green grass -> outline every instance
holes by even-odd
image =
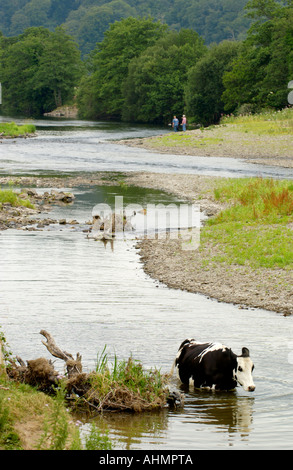
[[[251,133],[261,135],[287,135],[293,133],[293,108],[286,108],[280,111],[273,111],[269,110],[254,114],[250,114],[235,116],[226,116],[221,119],[221,124],[232,124],[236,125],[234,130],[246,133]]]
[[[155,138],[151,138],[150,141],[151,145],[155,148],[161,148],[167,147],[168,149],[185,148],[189,148],[198,147],[196,148],[205,147],[211,145],[216,145],[224,141],[219,137],[209,136],[205,136],[203,132],[199,139],[198,135],[187,134],[183,132],[179,132],[172,134],[168,134]]]
[[[228,208],[209,220],[201,233],[202,248],[208,244],[217,247],[218,254],[212,257],[211,261],[229,264],[247,265],[254,268],[264,267],[269,268],[277,268],[293,269],[293,230],[287,225],[293,223],[293,182],[258,178],[245,178],[243,179],[228,179],[220,184],[215,191],[215,199],[229,203]]]
[[[8,203],[15,207],[19,206],[23,206],[29,208],[34,208],[34,206],[29,200],[25,199],[21,199],[17,193],[10,188],[8,189],[0,189],[0,211],[3,203]]]
[[[35,125],[27,124],[19,126],[13,122],[9,123],[0,123],[0,139],[2,135],[6,137],[16,137],[22,135],[31,134],[35,133],[36,129]]]
[[[25,445],[22,436],[30,422],[35,431],[31,432],[29,448],[34,449],[40,448],[48,450],[62,450],[68,448],[75,448],[80,446],[79,436],[76,428],[72,423],[72,418],[66,409],[65,402],[57,398],[50,397],[26,384],[19,383],[2,378],[0,381],[0,449],[5,450],[21,450],[26,448],[27,442]],[[47,431],[49,426],[50,432]]]
[[[98,362],[96,372],[90,374],[90,383],[91,387],[86,398],[87,402],[95,403],[97,408],[101,411],[105,409],[128,410],[137,412],[161,408],[166,402],[167,391],[165,379],[158,370],[144,370],[140,362],[136,361],[131,357],[126,361],[118,361],[116,355],[112,366],[109,365],[105,348],[98,358]]]
[[[105,347],[98,357],[96,370],[89,374],[78,374],[72,379],[61,378],[54,394],[46,394],[27,384],[19,382],[17,378],[11,379],[1,369],[0,380],[0,450],[36,449],[45,450],[78,450],[111,449],[114,443],[109,437],[106,429],[101,430],[94,424],[91,429],[83,445],[80,434],[72,415],[67,408],[67,396],[74,381],[77,387],[86,385],[84,392],[81,397],[76,396],[75,403],[79,411],[102,411],[106,410],[129,411],[142,411],[160,409],[165,406],[168,393],[166,385],[167,377],[162,375],[156,370],[145,371],[140,363],[131,357],[126,361],[118,361],[116,355],[112,366],[109,363]],[[4,336],[0,329],[0,344],[4,358],[11,375],[15,361]],[[71,409],[75,408],[71,396]],[[89,403],[96,405],[88,407]],[[28,435],[28,439],[23,438]]]

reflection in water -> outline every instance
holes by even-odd
[[[243,436],[248,437],[251,430],[253,411],[254,397],[239,397],[236,392],[204,392],[200,391],[189,395],[187,402],[192,411],[189,415],[189,420],[192,416],[194,423],[198,423],[215,426],[222,431],[230,433],[239,433]]]
[[[187,337],[222,341],[238,353],[244,345],[250,349],[256,368],[255,378],[257,387],[253,397],[239,388],[233,393],[195,391],[190,390],[186,395],[184,408],[140,415],[106,413],[96,418],[103,428],[107,426],[120,447],[137,449],[210,449],[231,447],[236,448],[273,448],[284,449],[292,447],[293,383],[292,365],[288,361],[288,350],[283,347],[293,341],[293,318],[280,316],[272,312],[251,309],[239,310],[237,306],[216,302],[199,295],[169,289],[146,276],[141,267],[139,256],[132,240],[116,240],[112,246],[86,239],[85,233],[66,227],[53,231],[29,232],[10,230],[0,233],[0,324],[14,353],[26,360],[46,356],[38,331],[45,329],[51,333],[59,344],[72,354],[81,353],[85,370],[94,370],[97,353],[107,345],[110,361],[112,352],[119,359],[128,358],[130,354],[148,368],[156,367],[165,372],[169,372],[179,344]],[[81,192],[72,207],[56,207],[56,213],[63,217],[87,220],[97,199],[90,192]],[[110,198],[103,189],[101,198]]]
[[[163,410],[154,412],[145,412],[141,414],[125,413],[104,413],[95,417],[95,418],[90,421],[98,425],[99,429],[110,430],[110,436],[114,443],[114,448],[121,448],[129,450],[141,448],[144,442],[145,444],[145,448],[151,448],[153,444],[156,447],[164,444],[164,437],[168,428],[169,422],[169,418],[168,409]],[[85,425],[83,429],[84,434],[89,432],[89,425]]]
[[[177,438],[180,442],[186,440],[187,445],[182,444],[180,448],[214,448],[214,440],[210,437],[216,433],[220,436],[219,442],[225,442],[230,446],[234,445],[235,438],[244,444],[249,442],[250,434],[252,430],[254,402],[254,397],[239,397],[236,392],[206,392],[201,390],[187,393],[184,408],[173,410],[164,409],[160,411],[140,414],[124,413],[105,413],[96,416],[89,421],[98,425],[99,429],[110,431],[110,435],[114,442],[114,448],[135,449],[158,447],[166,449],[170,448],[170,427],[176,435],[181,429],[182,435]],[[91,431],[89,424],[84,424],[82,433],[86,434]],[[198,438],[199,434],[204,437],[202,444]]]

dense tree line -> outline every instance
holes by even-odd
[[[78,100],[81,116],[91,118],[111,118],[142,122],[170,122],[173,114],[188,114],[189,119],[204,125],[218,121],[223,113],[237,112],[242,109],[257,111],[265,107],[279,109],[287,105],[288,83],[293,77],[293,0],[288,0],[284,5],[274,0],[251,0],[246,7],[246,12],[252,19],[252,25],[245,40],[241,41],[223,41],[218,44],[206,46],[199,35],[194,30],[182,29],[177,32],[164,27],[159,23],[134,18],[117,22],[107,31],[105,39],[94,49],[90,63],[90,73],[83,80],[78,92]],[[135,33],[137,27],[148,30],[149,42],[144,41],[142,36]],[[155,30],[156,36],[149,40]]]
[[[166,24],[172,29],[178,30],[183,29],[193,29],[204,39],[206,44],[213,42],[219,42],[225,39],[243,39],[250,23],[242,12],[247,0],[183,0],[132,0],[9,0],[1,0],[0,7],[0,31],[7,36],[21,35],[27,28],[43,26],[53,31],[57,26],[63,26],[68,33],[75,39],[79,46],[83,55],[88,54],[95,46],[97,42],[101,42],[104,38],[104,34],[111,24],[124,18],[131,16],[138,18],[150,16],[156,20]]]
[[[93,119],[111,119],[138,122],[165,123],[170,121],[173,114],[187,114],[190,120],[204,125],[217,122],[223,113],[238,112],[244,109],[254,112],[266,107],[280,109],[288,104],[288,84],[293,78],[293,0],[284,0],[284,4],[276,0],[249,0],[244,12],[252,22],[245,39],[238,41],[230,39],[207,45],[199,33],[190,28],[172,29],[163,22],[146,17],[139,18],[132,16],[114,22],[104,34],[103,38],[90,53],[87,60],[80,58],[80,51],[75,41],[59,26],[53,31],[43,27],[31,27],[18,36],[0,38],[0,74],[3,87],[3,111],[31,115],[41,114],[71,100],[75,94],[81,117]],[[103,8],[104,2],[88,0],[87,4]],[[133,8],[137,2],[128,1],[128,6]]]
[[[82,74],[83,66],[80,56],[80,51],[70,36],[68,36],[60,26],[53,33],[45,28],[40,28],[31,27],[19,36],[11,38],[0,37],[0,75],[3,89],[2,112],[7,113],[30,115],[40,115],[57,107],[73,99],[74,87],[78,84]]]

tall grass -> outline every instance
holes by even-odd
[[[216,247],[218,254],[213,257],[213,261],[222,262],[229,264],[249,265],[254,268],[262,267],[271,268],[279,267],[287,269],[293,269],[293,231],[290,225],[293,221],[293,183],[289,181],[282,181],[258,178],[246,178],[242,179],[228,179],[218,186],[215,192],[215,199],[229,202],[229,207],[208,221],[201,234],[201,241],[203,245],[209,243]]]
[[[112,364],[109,363],[105,347],[100,355],[99,354],[95,373],[92,373],[90,379],[91,387],[88,393],[87,401],[95,402],[98,410],[109,409],[140,411],[148,409],[154,409],[162,407],[166,400],[167,392],[165,380],[158,370],[152,370],[148,371],[144,370],[140,362],[135,360],[131,357],[127,360],[118,361],[116,354]]]
[[[223,201],[229,201],[233,203],[231,208],[224,211],[218,216],[213,219],[212,223],[217,223],[225,220],[227,221],[236,220],[245,222],[250,221],[255,221],[265,223],[280,223],[291,219],[293,215],[293,181],[256,178],[246,178],[242,179],[235,179],[225,181],[215,189],[215,199]]]
[[[235,116],[234,115],[224,116],[221,120],[221,124],[236,124],[235,130],[239,130],[243,132],[251,132],[257,134],[272,135],[293,134],[293,108],[288,108],[279,111],[267,110],[253,114],[247,114]]]

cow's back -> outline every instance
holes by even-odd
[[[185,340],[180,347],[175,362],[180,380],[185,384],[189,384],[192,379],[195,387],[199,387],[203,386],[227,389],[234,388],[236,384],[233,378],[233,370],[236,366],[236,355],[227,347],[219,343],[198,343],[193,340]]]

